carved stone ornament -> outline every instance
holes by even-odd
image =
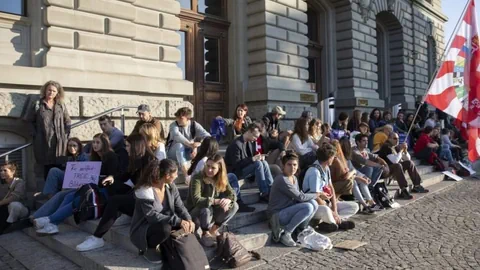
[[[394,0],[387,0],[387,5],[389,13],[390,12],[394,12],[396,2],[398,1]]]
[[[364,22],[366,23],[367,22],[369,17],[369,13],[372,9],[373,5],[373,0],[358,0],[358,4],[360,8],[360,12]]]

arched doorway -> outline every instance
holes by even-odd
[[[308,71],[309,77],[307,81],[310,85],[311,90],[317,92],[319,103],[317,107],[319,116],[322,120],[327,121],[334,113],[329,110],[328,101],[329,97],[335,95],[336,85],[336,66],[335,33],[335,25],[334,10],[328,0],[307,0],[308,7],[307,12],[308,20],[307,22],[309,43],[307,47],[308,51],[308,60],[309,64]]]
[[[227,0],[180,0],[181,12],[179,16],[181,20],[181,27],[180,31],[181,41],[180,49],[182,58],[178,65],[183,70],[185,79],[193,82],[194,88],[194,95],[188,100],[194,105],[195,113],[195,119],[208,129],[211,120],[219,115],[226,115],[228,107],[228,34],[229,23],[227,19]]]
[[[376,18],[377,48],[378,87],[379,98],[385,101],[385,107],[390,108],[392,105],[392,96],[397,95],[395,94],[403,95],[405,91],[404,72],[404,56],[403,33],[403,29],[399,21],[392,13],[385,11],[378,13]]]

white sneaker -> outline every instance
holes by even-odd
[[[38,230],[43,229],[45,226],[46,225],[50,223],[50,221],[48,217],[39,217],[41,218],[34,219],[33,222],[35,229]]]
[[[37,234],[44,235],[50,235],[57,234],[59,232],[58,227],[57,225],[51,223],[47,223],[43,228],[36,231]]]
[[[76,250],[79,251],[84,252],[82,251],[87,251],[103,247],[105,243],[103,239],[104,238],[99,238],[92,235],[92,236],[87,237],[85,241],[80,244],[76,246]]]
[[[116,226],[120,226],[123,225],[130,224],[132,219],[130,216],[123,214],[118,218],[117,218],[114,224],[112,225]]]

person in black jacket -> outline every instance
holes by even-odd
[[[114,177],[110,176],[105,179],[113,182],[112,186],[116,186],[117,195],[109,197],[107,204],[99,224],[93,235],[87,237],[85,241],[75,247],[79,251],[87,251],[99,248],[104,246],[104,242],[103,237],[113,225],[119,216],[118,211],[130,217],[133,216],[135,201],[134,195],[132,191],[132,186],[136,184],[142,173],[151,160],[155,160],[155,156],[151,150],[145,137],[135,132],[126,139],[126,149],[129,155],[129,164],[126,172]]]
[[[259,136],[261,135],[258,127],[254,124],[249,126],[247,131],[241,136],[233,141],[228,147],[225,155],[228,172],[236,174],[239,179],[245,178],[249,178],[250,176],[254,176],[261,193],[259,198],[263,201],[268,202],[268,198],[273,179],[269,166],[265,159],[265,155],[261,154],[255,154],[255,143]]]
[[[277,106],[273,108],[271,112],[266,114],[262,117],[262,121],[264,122],[266,131],[272,139],[277,139],[284,143],[286,147],[287,146],[289,141],[289,137],[293,132],[290,130],[283,132],[282,132],[280,128],[280,124],[279,120],[286,115],[286,112],[279,106]]]
[[[195,225],[189,213],[183,203],[178,190],[174,182],[178,175],[178,166],[175,161],[168,159],[150,162],[135,188],[135,209],[130,228],[130,240],[139,250],[146,260],[152,263],[161,263],[162,259],[160,252],[166,240],[171,237],[171,231],[182,229],[186,233],[193,233],[195,229]]]

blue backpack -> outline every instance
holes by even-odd
[[[222,119],[218,119],[214,118],[211,124],[210,131],[210,135],[211,133],[212,137],[215,137],[217,141],[220,141],[222,137],[222,136],[226,136],[227,133],[226,132],[225,121]]]

